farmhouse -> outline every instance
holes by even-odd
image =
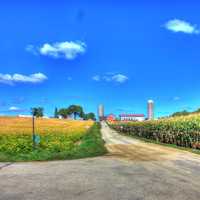
[[[144,114],[122,114],[120,115],[119,116],[121,121],[144,121],[145,119],[145,118]]]

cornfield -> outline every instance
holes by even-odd
[[[200,114],[194,114],[192,115],[180,117],[175,117],[164,119],[148,121],[140,122],[132,122],[122,123],[118,122],[110,124],[111,127],[120,132],[126,134],[133,135],[145,138],[154,140],[159,142],[171,144],[174,144],[178,146],[187,147],[198,149],[200,149]]]

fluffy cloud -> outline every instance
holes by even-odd
[[[182,20],[176,19],[172,20],[170,20],[165,24],[165,28],[169,30],[177,33],[178,32],[182,32],[188,34],[199,34],[200,32],[196,25],[193,25],[190,23]]]
[[[95,81],[99,81],[103,80],[101,81],[112,82],[123,83],[127,81],[128,79],[128,77],[122,74],[116,74],[111,73],[104,75],[105,76],[96,75],[91,78]]]
[[[111,77],[113,81],[115,81],[121,83],[122,83],[128,80],[128,77],[122,74],[118,74],[114,75]]]
[[[33,54],[37,54],[36,53],[44,56],[48,56],[54,58],[63,58],[68,60],[72,60],[76,58],[77,56],[85,53],[86,49],[86,45],[84,42],[80,42],[67,41],[63,42],[58,42],[50,44],[51,43],[46,43],[42,45],[42,46],[38,48],[33,46],[34,45],[28,45],[26,48],[26,50],[33,53]]]
[[[27,111],[29,110],[18,108],[20,107],[13,106],[9,107],[7,111],[4,112],[18,112],[18,113]]]
[[[13,106],[12,106],[8,109],[10,110],[8,111],[17,112],[21,111],[21,109],[17,107]]]
[[[47,78],[47,76],[41,73],[36,73],[34,74],[28,75],[16,74],[10,75],[12,74],[0,74],[0,83],[2,83],[12,85],[15,83],[40,83],[46,80]]]

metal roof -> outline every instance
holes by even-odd
[[[144,117],[146,115],[142,114],[122,114],[118,116],[122,117]]]

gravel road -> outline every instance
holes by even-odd
[[[144,143],[138,140],[119,135],[108,127],[104,122],[102,125],[102,134],[109,152],[107,156],[85,159],[66,161],[38,162],[20,163],[0,163],[0,200],[84,200],[176,200],[196,200],[200,199],[200,156],[183,151],[158,145]]]

